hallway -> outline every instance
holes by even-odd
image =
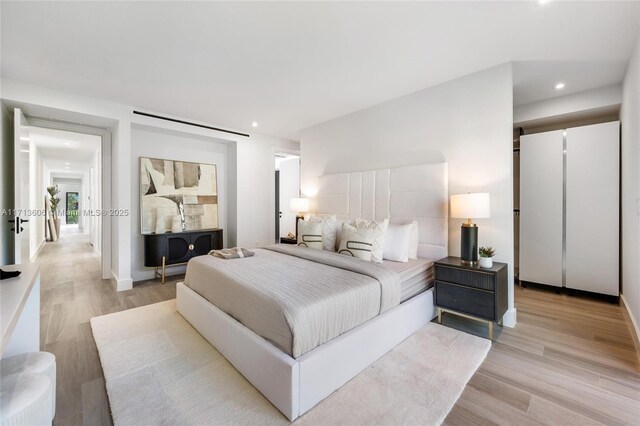
[[[60,241],[46,243],[37,259],[41,269],[41,332],[40,336],[41,350],[55,354],[57,364],[56,415],[54,424],[110,424],[111,420],[101,366],[89,323],[89,318],[174,298],[175,294],[175,282],[181,277],[174,277],[163,286],[157,280],[139,284],[132,290],[118,293],[110,280],[101,279],[100,260],[89,243],[89,236],[70,229],[63,229]]]

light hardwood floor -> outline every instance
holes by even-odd
[[[603,302],[516,287],[517,328],[503,330],[483,364],[473,377],[445,422],[450,425],[495,424],[521,425],[532,424],[640,424],[640,368],[629,329],[620,307]],[[133,290],[118,292],[109,280],[101,280],[99,259],[93,255],[86,236],[79,234],[67,234],[61,241],[47,244],[38,259],[41,266],[41,347],[57,356],[58,370],[56,424],[106,425],[111,423],[103,375],[88,319],[92,317],[175,298],[175,284],[182,276],[169,277],[164,287],[157,280],[136,284]]]
[[[57,242],[46,244],[37,260],[41,267],[41,348],[56,355],[57,368],[56,411],[55,424],[72,425],[111,425],[111,419],[101,366],[89,322],[90,317],[102,315],[175,298],[175,284],[181,277],[168,278],[164,286],[157,281],[137,284],[132,291],[117,292],[113,283],[100,278],[100,259],[93,254],[87,235],[74,233],[63,233],[63,238]]]

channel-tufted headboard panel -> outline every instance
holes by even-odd
[[[316,212],[321,215],[333,214],[337,216],[339,228],[345,221],[357,218],[372,220],[382,220],[389,217],[391,223],[402,223],[417,220],[419,225],[419,239],[418,256],[423,258],[438,259],[448,255],[448,170],[447,163],[436,163],[367,171],[324,175],[319,178],[319,189],[314,201]]]

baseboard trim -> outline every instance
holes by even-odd
[[[640,328],[637,321],[633,314],[629,309],[626,299],[622,293],[620,296],[620,300],[623,306],[623,311],[625,318],[629,324],[636,351],[637,356],[640,363]]]
[[[116,290],[119,291],[131,290],[133,287],[133,281],[131,278],[125,279],[119,279],[117,275],[114,271],[111,271],[112,276],[112,280],[115,282]]]
[[[44,238],[40,243],[34,254],[31,256],[30,257],[30,262],[33,263],[34,263],[36,259],[44,247],[46,241]]]
[[[516,308],[511,308],[513,309],[508,309],[505,313],[503,317],[503,326],[506,327],[512,328],[516,326],[517,320],[517,312]]]

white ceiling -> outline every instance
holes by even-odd
[[[114,100],[152,111],[239,129],[292,138],[303,128],[504,62],[516,61],[529,63],[516,66],[516,103],[521,104],[552,94],[547,88],[560,78],[567,82],[567,90],[578,91],[619,81],[638,36],[639,2],[552,2],[542,5],[535,0],[515,2],[414,2],[410,3],[268,2],[1,2],[2,76],[68,91]],[[259,129],[251,129],[251,121],[258,121]]]
[[[82,174],[88,169],[94,156],[100,148],[101,140],[99,136],[35,127],[29,127],[29,138],[33,141],[40,152],[46,165],[50,170],[60,176],[74,177]]]
[[[513,67],[514,89],[514,102],[516,106],[580,92],[586,90],[612,85],[619,84],[624,78],[628,62],[622,61],[605,61],[601,62],[573,61],[524,61],[522,62],[514,62]],[[561,90],[554,89],[554,85],[559,82],[565,82],[565,87]]]

